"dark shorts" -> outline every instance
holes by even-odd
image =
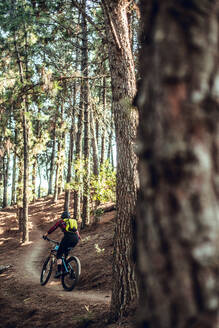
[[[65,233],[64,236],[61,241],[60,244],[59,248],[57,252],[57,259],[59,259],[63,256],[62,255],[67,253],[67,249],[70,247],[75,247],[79,240],[79,238],[77,234],[75,233]]]

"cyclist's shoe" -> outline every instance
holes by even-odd
[[[59,279],[61,277],[62,273],[61,271],[57,271],[55,274],[54,278]]]

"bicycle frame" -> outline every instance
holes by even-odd
[[[60,242],[57,241],[49,238],[47,236],[45,239],[55,244],[56,246],[52,249],[51,250],[51,255],[56,255],[58,249],[54,249],[61,244],[60,243]],[[67,272],[68,274],[69,271],[66,264],[66,256],[64,255],[62,255],[62,264],[65,270],[65,272]],[[69,251],[71,250],[70,248]]]
[[[72,248],[68,248],[66,254],[63,254],[61,258],[63,271],[61,277],[61,282],[64,289],[68,291],[72,291],[77,284],[81,273],[81,267],[80,260],[75,256],[68,256],[69,250],[70,252]],[[61,244],[60,243],[47,237],[44,237],[45,241],[46,240],[51,242],[56,245],[50,250],[50,254],[46,259],[43,264],[43,265],[40,278],[40,282],[43,287],[49,280],[51,276],[53,265],[56,260],[56,259],[58,248],[57,246]]]
[[[65,271],[65,272],[69,272],[69,271],[66,264],[65,259],[66,258],[62,257],[62,263],[64,267]]]

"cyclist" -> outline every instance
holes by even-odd
[[[55,278],[59,278],[62,274],[62,255],[66,253],[68,248],[71,247],[75,247],[81,237],[77,229],[77,222],[75,219],[71,219],[70,217],[70,213],[68,211],[64,211],[62,214],[60,219],[49,229],[47,233],[43,235],[43,239],[47,239],[45,238],[59,227],[62,231],[64,234],[64,236],[61,241],[57,253],[57,271],[55,275]]]

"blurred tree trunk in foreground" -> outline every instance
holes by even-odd
[[[140,70],[141,80],[136,101],[140,113],[137,150],[139,157],[140,190],[137,207],[138,211],[138,258],[139,287],[140,295],[139,327],[162,328],[172,327],[213,328],[219,327],[218,309],[219,305],[218,281],[219,263],[218,255],[219,215],[218,207],[219,193],[219,130],[218,65],[218,42],[219,38],[218,9],[217,1],[142,1],[140,2],[142,18],[142,46],[140,60],[141,65]]]

